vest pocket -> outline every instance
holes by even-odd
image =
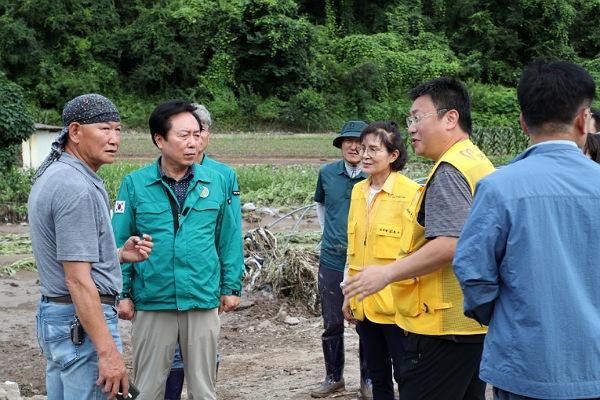
[[[401,239],[403,230],[402,225],[394,224],[378,224],[375,231],[375,240],[373,254],[376,258],[389,259],[395,260],[399,256],[400,252]]]
[[[363,301],[359,301],[356,295],[349,300],[349,304],[353,315],[356,320],[360,321],[364,321],[364,308]],[[349,268],[348,272],[350,277],[351,277],[362,271],[362,267],[350,265],[347,267]]]
[[[347,254],[349,255],[354,255],[355,253],[356,228],[356,222],[349,222],[348,225],[348,233]]]
[[[400,253],[404,256],[408,255],[417,250],[426,242],[424,235],[424,227],[419,224],[416,219],[416,215],[411,214],[410,210],[405,211],[406,222],[404,225],[404,230],[402,236],[399,241],[399,247]],[[414,210],[415,214],[418,211]]]
[[[418,278],[414,278],[392,283],[391,286],[396,312],[403,316],[414,317],[420,314],[423,310],[420,289],[420,283]]]

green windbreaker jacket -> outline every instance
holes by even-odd
[[[239,294],[244,265],[242,242],[228,199],[224,177],[216,171],[197,164],[192,165],[193,173],[184,203],[178,210],[179,227],[175,234],[173,215],[167,192],[175,199],[175,195],[160,177],[158,161],[126,176],[122,182],[113,212],[112,220],[117,246],[122,246],[129,236],[147,234],[152,236],[154,244],[152,253],[145,262],[122,264],[123,284],[122,297],[131,297],[137,310],[174,310],[209,309],[218,307],[221,295]]]

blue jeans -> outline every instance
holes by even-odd
[[[180,369],[184,368],[184,366],[179,342],[178,342],[174,356],[173,363],[171,369]]]
[[[36,316],[38,344],[47,360],[46,373],[46,387],[48,400],[77,399],[106,399],[106,395],[102,392],[101,387],[95,384],[98,377],[98,357],[93,343],[87,333],[82,344],[78,345],[73,344],[70,337],[70,328],[75,320],[75,308],[73,304],[63,304],[41,300],[38,306],[38,311]],[[117,326],[118,320],[116,308],[112,306],[102,304],[105,319],[118,349],[122,352],[122,345]]]

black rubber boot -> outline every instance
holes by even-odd
[[[322,340],[322,344],[326,371],[326,375],[336,381],[338,381],[342,378],[345,360],[343,336],[340,335],[327,338]]]

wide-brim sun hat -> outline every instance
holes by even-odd
[[[347,138],[354,138],[358,139],[362,131],[367,125],[367,123],[363,121],[358,120],[356,121],[349,121],[345,123],[340,133],[333,141],[333,145],[338,148],[341,148],[343,140]]]

